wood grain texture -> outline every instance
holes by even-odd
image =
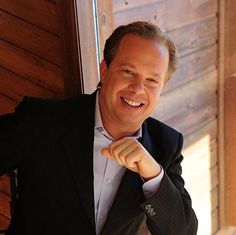
[[[23,77],[16,74],[5,69],[1,67],[0,68],[0,74],[1,80],[0,85],[0,89],[2,93],[18,102],[25,96],[34,96],[44,98],[62,98],[59,94],[47,89],[44,87],[40,86],[36,83]]]
[[[1,9],[26,21],[36,25],[39,27],[55,34],[58,34],[57,10],[55,3],[45,0],[36,1],[20,0],[6,0],[0,0],[0,9]]]
[[[1,66],[30,80],[44,87],[52,90],[63,95],[64,87],[61,69],[53,64],[31,54],[23,50],[18,48],[7,42],[0,40],[0,62]]]
[[[0,19],[1,25],[0,38],[13,44],[18,47],[23,48],[27,51],[40,57],[51,62],[61,66],[62,62],[60,51],[59,38],[56,36],[32,24],[22,20],[5,12],[0,10]]]
[[[192,80],[184,85],[170,92],[164,93],[161,97],[160,103],[154,113],[155,117],[161,120],[167,120],[173,117],[176,113],[183,112],[186,110],[193,110],[201,104],[207,101],[216,95],[217,85],[217,70],[215,70],[202,76]],[[201,99],[198,98],[201,97]]]
[[[10,200],[9,196],[4,193],[0,192],[0,200],[1,210],[1,214],[5,216],[6,218],[10,218]]]
[[[236,174],[236,160],[235,156],[236,148],[236,110],[235,106],[236,96],[236,44],[235,46],[236,30],[235,26],[236,18],[235,12],[236,10],[236,2],[233,0],[225,0],[225,40],[225,47],[224,56],[225,60],[224,75],[225,82],[224,103],[224,131],[225,142],[224,140],[225,148],[225,170],[224,168],[225,176],[225,194],[226,226],[236,226],[236,186],[235,182]]]
[[[9,176],[5,175],[1,177],[0,178],[0,192],[2,192],[6,194],[6,195],[10,195],[10,187],[9,185],[10,181]]]
[[[172,79],[167,83],[165,88],[163,92],[169,92],[174,89],[175,89],[197,77],[203,76],[207,73],[215,70],[217,65],[217,45],[212,46],[214,47],[205,48],[204,50],[200,50],[195,53],[193,53],[180,59],[179,64],[179,66],[176,73]]]
[[[1,220],[0,226],[0,230],[5,230],[8,226],[10,222],[10,220],[11,219],[7,218],[0,213],[0,222]]]
[[[154,4],[147,4],[142,7],[138,8],[133,8],[126,10],[118,12],[114,9],[115,14],[114,15],[114,26],[115,26],[138,20],[146,20],[156,24],[163,30],[168,32],[174,29],[182,27],[186,25],[203,19],[210,16],[216,15],[217,9],[217,1],[213,0],[180,0],[182,1],[176,0],[167,0],[165,1],[158,1]]]

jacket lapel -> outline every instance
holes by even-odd
[[[74,112],[70,115],[67,121],[68,129],[66,133],[63,138],[63,143],[65,154],[66,163],[67,162],[79,195],[80,200],[83,205],[92,224],[95,228],[94,205],[93,175],[93,157],[94,123],[94,116],[95,98],[96,96],[95,93],[90,96],[86,96],[80,97],[74,108]]]
[[[144,195],[142,189],[143,182],[141,178],[138,174],[133,172],[127,169],[126,172],[122,179],[122,180],[115,198],[113,204],[109,213],[105,224],[103,228],[102,235],[108,235],[113,234],[115,235],[114,230],[119,234],[119,228],[124,228],[125,225],[129,223],[132,219],[140,222],[141,223],[144,213],[140,205],[145,201]],[[142,126],[142,137],[139,141],[152,156],[157,159],[158,150],[156,148],[152,143],[151,138],[149,134],[146,121]],[[141,224],[137,223],[137,227]]]

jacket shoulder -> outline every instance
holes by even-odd
[[[179,131],[168,125],[158,120],[151,117],[149,117],[144,123],[148,131],[153,134],[158,133],[158,135],[162,134],[162,138],[163,137],[167,136],[166,137],[170,136],[177,137],[179,138],[180,134],[182,137],[182,135]]]
[[[167,163],[166,161],[170,160],[170,156],[173,156],[177,154],[175,153],[180,153],[183,145],[183,135],[178,131],[164,123],[151,117],[145,120],[143,127],[145,139],[147,146],[151,146],[151,151],[154,153],[158,153],[159,156],[162,156],[162,159],[165,166]]]
[[[81,108],[79,107],[86,102],[83,102],[88,99],[89,95],[83,95],[75,97],[71,98],[65,99],[58,100],[60,99],[47,99],[27,96],[23,98],[23,100],[17,105],[15,109],[15,113],[21,116],[28,115],[32,116],[30,117],[36,116],[38,117],[51,116],[51,117],[55,115],[59,117],[60,116],[68,115],[69,114],[77,108]]]

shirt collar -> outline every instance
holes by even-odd
[[[104,127],[102,122],[101,115],[99,107],[99,94],[97,91],[96,97],[95,114],[95,129],[96,129],[107,138],[110,140],[114,141],[115,139],[107,133],[107,132]],[[138,128],[140,129],[131,137],[133,137],[137,139],[141,138],[142,136],[142,128]]]

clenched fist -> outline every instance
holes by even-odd
[[[154,178],[160,174],[161,170],[160,166],[147,151],[135,138],[131,137],[126,137],[122,139],[117,141],[116,141],[111,144],[106,148],[102,149],[102,154],[106,157],[114,160],[119,164],[124,166],[132,171],[136,172],[146,181],[147,181]]]

